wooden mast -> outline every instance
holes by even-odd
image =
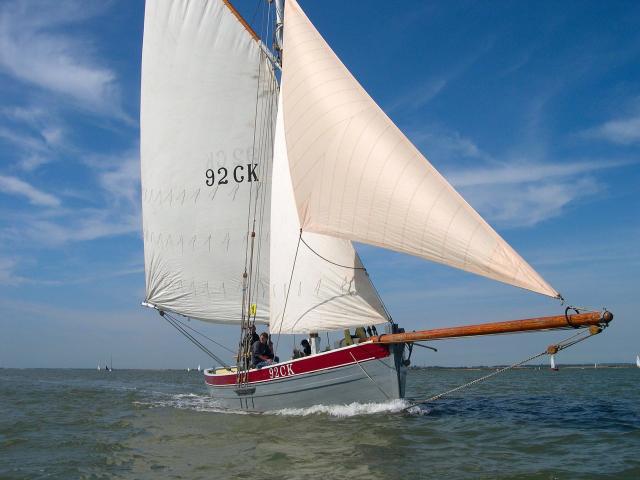
[[[582,328],[594,325],[606,325],[613,320],[613,315],[610,311],[598,312],[592,312],[544,317],[461,326],[400,333],[386,334],[370,337],[371,342],[388,344],[399,343],[408,343],[417,341],[499,334],[532,331],[574,328]]]

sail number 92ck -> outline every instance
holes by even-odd
[[[232,181],[236,183],[249,182],[258,182],[259,180],[256,171],[258,164],[247,164],[245,165],[238,165],[232,168],[221,167],[214,171],[214,169],[207,169],[205,173],[206,180],[205,181],[207,186],[221,185],[225,185]]]

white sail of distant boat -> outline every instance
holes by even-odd
[[[198,365],[197,370],[199,372],[201,372],[201,367],[202,366]]]
[[[99,372],[101,369],[100,365],[98,362],[97,369]]]
[[[636,358],[636,365],[639,369],[640,367],[640,355],[637,355]]]
[[[558,367],[556,366],[555,359],[555,355],[551,354],[553,355],[550,355],[550,366],[551,370],[558,370]]]
[[[383,346],[364,339],[378,337],[375,325],[386,324],[390,334],[400,332],[382,302],[353,244],[359,242],[422,258],[555,298],[561,296],[471,207],[379,107],[332,50],[295,0],[267,2],[276,14],[263,17],[277,22],[264,28],[275,40],[272,52],[227,0],[150,0],[146,2],[141,85],[140,136],[145,285],[144,305],[158,310],[167,322],[194,342],[194,337],[170,315],[174,313],[210,323],[239,325],[242,332],[234,367],[213,356],[224,368],[205,370],[205,382],[228,404],[259,410],[271,402],[281,408],[280,394],[298,406],[318,403],[317,389],[327,392],[331,401],[382,400],[404,396],[404,379],[409,362],[403,341]],[[267,325],[272,335],[305,334],[317,344],[319,331],[346,330],[341,351],[315,352],[309,359],[283,364],[269,374],[251,368],[247,331],[257,323]],[[358,380],[351,387],[339,387],[347,371]],[[323,370],[322,382],[310,378]],[[292,382],[274,381],[291,375]],[[348,328],[360,330],[353,337]],[[566,327],[565,314],[559,327]]]

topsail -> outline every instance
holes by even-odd
[[[282,91],[287,150],[298,213],[303,230],[366,243],[418,256],[556,298],[559,294],[513,250],[448,183],[384,113],[345,67],[306,16],[295,0],[287,0],[285,11],[283,86]]]

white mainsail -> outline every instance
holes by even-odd
[[[285,14],[283,82],[282,90],[286,144],[298,214],[303,230],[366,243],[418,256],[556,298],[559,294],[513,250],[447,182],[376,104],[343,64],[311,23],[295,0],[286,0]]]
[[[551,354],[553,355],[550,355],[550,368],[554,370],[557,368],[555,362],[555,355]]]
[[[268,236],[271,139],[259,139],[267,147],[261,149],[262,158],[253,153],[261,132],[272,131],[277,99],[277,86],[271,66],[266,60],[259,41],[247,31],[233,12],[220,1],[192,1],[164,0],[147,2],[145,15],[141,95],[141,168],[146,285],[146,302],[159,308],[202,320],[221,323],[239,323],[241,318],[244,267],[248,241],[250,205],[257,205],[256,239],[253,272],[254,279],[252,303],[257,304],[257,321],[267,323],[269,316],[268,302],[269,250]]]
[[[640,367],[640,355],[637,355],[636,358],[636,365],[639,369]]]
[[[299,241],[300,226],[295,204],[285,143],[285,135],[281,108],[279,108],[276,126],[273,162],[271,207],[274,213],[271,218],[270,308],[271,312],[270,329],[271,333],[306,333],[380,323],[387,320],[382,306],[353,246],[350,241],[329,236],[304,232],[301,236],[305,243]]]

